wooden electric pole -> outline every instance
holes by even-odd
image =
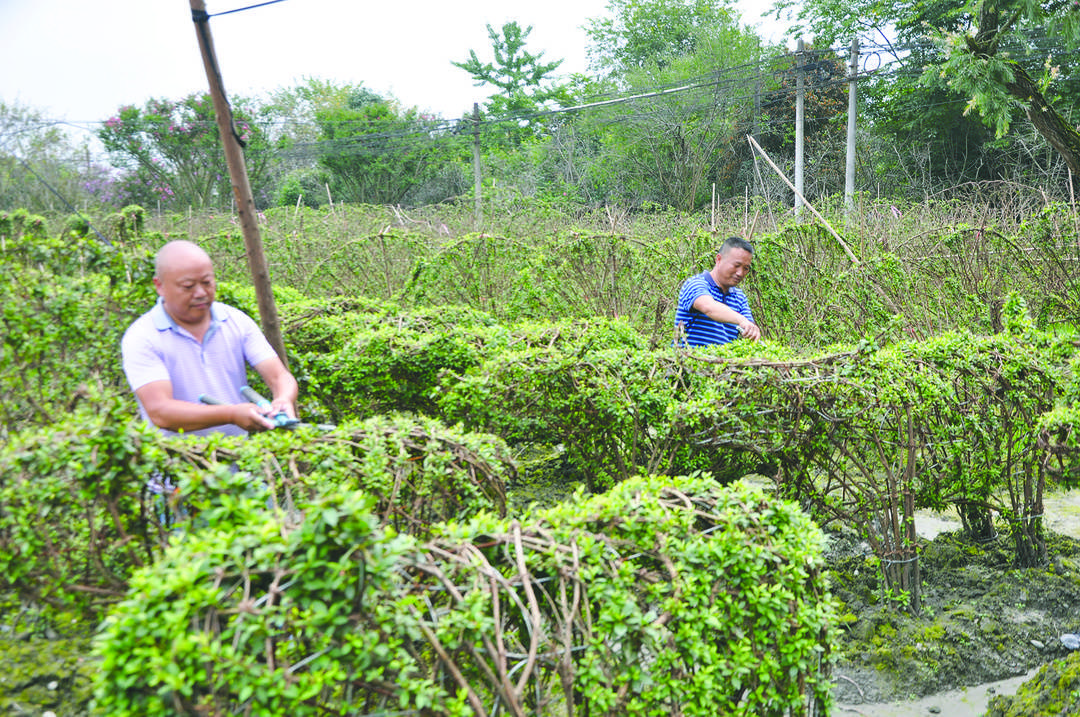
[[[230,176],[236,206],[245,243],[247,260],[255,291],[263,333],[287,368],[288,362],[267,265],[257,221],[252,194],[242,150],[243,145],[235,130],[231,108],[226,97],[214,49],[204,0],[190,0],[192,16],[215,110],[216,119]]]

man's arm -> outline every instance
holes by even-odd
[[[257,363],[254,367],[268,387],[271,393],[271,407],[268,414],[272,416],[284,411],[290,418],[297,418],[296,409],[296,402],[298,398],[298,383],[279,358],[275,356]]]
[[[234,424],[250,432],[272,429],[275,425],[253,404],[205,405],[174,399],[171,381],[158,380],[147,383],[134,391],[152,423],[160,428],[173,431],[192,431],[227,424]]]
[[[716,300],[704,293],[693,302],[693,308],[715,321],[736,325],[739,329],[741,335],[746,338],[755,341],[759,340],[761,335],[759,327],[742,314],[723,303]]]

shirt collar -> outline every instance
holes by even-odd
[[[177,331],[180,327],[168,313],[164,307],[162,298],[158,297],[157,302],[151,310],[151,317],[154,325],[157,330],[162,331],[173,329]],[[218,302],[214,301],[211,306],[211,326],[215,325],[227,319],[227,314],[220,309]]]
[[[703,273],[708,284],[714,287],[719,291],[722,296],[729,296],[736,287],[731,287],[733,288],[726,291],[716,283],[712,275],[708,270]]]

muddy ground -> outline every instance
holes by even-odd
[[[919,513],[915,527],[925,546],[921,554],[923,611],[913,618],[883,606],[880,591],[873,578],[860,579],[860,544],[848,537],[830,532],[829,559],[833,569],[833,591],[845,603],[842,646],[834,674],[837,715],[864,715],[868,717],[912,717],[933,714],[965,716],[983,715],[994,695],[1013,695],[1035,676],[1037,668],[1071,654],[1060,638],[1064,633],[1080,633],[1080,490],[1049,495],[1044,502],[1050,565],[1043,569],[1015,569],[1011,547],[1006,537],[980,546],[962,538],[960,519],[953,514]]]
[[[981,546],[962,539],[959,519],[952,514],[920,513],[915,526],[922,541],[923,611],[915,618],[884,603],[868,548],[853,536],[829,532],[828,559],[833,592],[843,600],[841,640],[833,675],[836,704],[833,714],[843,717],[922,717],[935,714],[960,717],[984,715],[991,698],[1029,689],[1039,666],[1056,665],[1071,652],[1060,642],[1063,633],[1080,633],[1080,491],[1053,494],[1044,501],[1050,560],[1047,568],[1022,570],[1013,567],[1011,546],[1005,538]],[[54,714],[58,717],[83,716],[90,686],[86,656],[89,646],[86,635],[60,635],[17,616],[24,611],[15,604],[0,605],[0,714]]]

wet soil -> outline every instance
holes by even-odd
[[[845,602],[840,655],[834,670],[836,714],[872,717],[921,717],[931,714],[974,716],[985,714],[994,695],[1012,695],[1034,676],[1038,667],[1069,656],[1070,650],[1060,641],[1063,633],[1080,633],[1080,491],[1055,493],[1044,500],[1050,564],[1042,569],[1016,569],[1010,547],[1006,538],[980,545],[964,539],[958,516],[925,512],[916,517],[916,531],[924,542],[920,562],[923,577],[922,610],[916,618],[886,605],[863,547],[848,537],[831,532],[827,556],[832,568],[833,592]]]

